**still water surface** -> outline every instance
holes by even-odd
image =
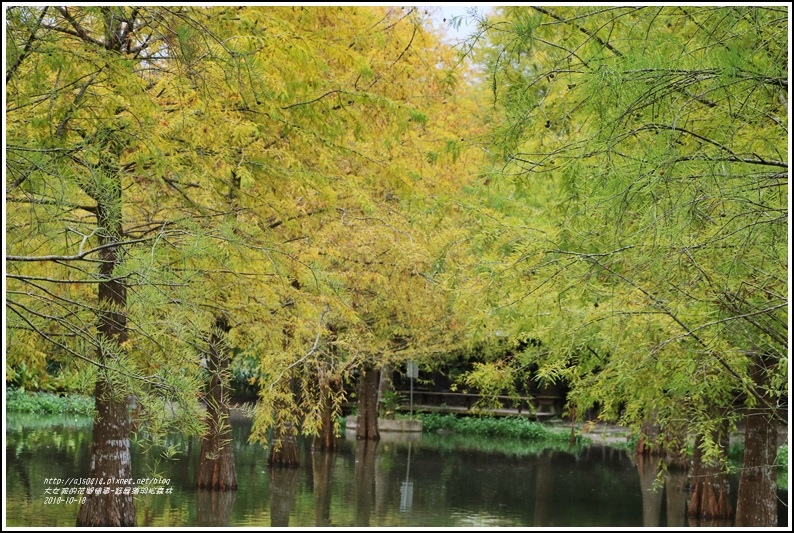
[[[313,527],[317,526],[386,527],[645,527],[690,525],[685,516],[687,498],[685,475],[670,475],[659,492],[650,490],[655,478],[654,464],[642,464],[618,449],[596,445],[581,446],[571,449],[564,445],[429,434],[383,434],[381,442],[369,443],[346,436],[335,453],[313,452],[307,442],[302,442],[300,468],[268,468],[266,451],[261,445],[247,443],[251,421],[232,422],[239,490],[226,495],[195,490],[199,445],[194,439],[172,438],[168,444],[176,454],[166,459],[163,448],[145,454],[133,445],[133,479],[159,477],[167,480],[172,493],[139,495],[135,498],[138,526]],[[7,417],[6,452],[6,523],[11,527],[74,526],[78,503],[48,503],[46,479],[86,476],[90,468],[91,419],[12,416]],[[732,492],[735,496],[737,479],[733,480]],[[785,503],[788,494],[779,494]]]

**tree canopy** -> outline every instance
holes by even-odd
[[[46,378],[46,365],[63,364],[60,386],[78,387],[90,382],[97,367],[131,378],[123,387],[138,394],[153,389],[187,393],[186,403],[200,388],[202,350],[220,314],[229,323],[229,341],[240,359],[251,361],[263,391],[274,390],[273,380],[324,351],[330,326],[335,332],[333,344],[352,358],[334,369],[337,374],[351,371],[362,357],[388,358],[401,350],[418,354],[431,344],[441,351],[452,336],[442,288],[431,272],[439,236],[455,227],[445,215],[454,205],[442,198],[468,177],[460,134],[464,109],[456,88],[455,56],[414,8],[257,7],[117,7],[9,7],[7,94],[8,161],[7,328],[11,349],[6,366],[10,378],[25,386]],[[86,345],[108,343],[93,331],[93,316],[101,313],[94,288],[105,279],[93,268],[103,248],[122,249],[112,271],[127,290],[125,335],[106,362],[85,355]],[[107,198],[112,199],[117,235],[107,244],[98,207]]]
[[[254,437],[264,441],[269,428],[284,421],[315,434],[328,404],[338,411],[345,394],[340,384],[361,369],[418,360],[429,367],[477,352],[482,360],[459,382],[487,393],[514,391],[517,376],[570,385],[569,414],[575,417],[596,406],[602,418],[638,427],[645,423],[680,424],[704,439],[704,454],[718,455],[715,431],[753,412],[776,424],[788,398],[788,8],[783,6],[500,6],[479,24],[472,41],[455,50],[417,7],[252,6],[10,6],[6,8],[6,379],[23,387],[95,391],[121,417],[127,395],[139,397],[154,437],[174,427],[187,434],[205,431],[198,403],[213,372],[216,385],[228,379],[227,356],[245,369],[260,395]]]

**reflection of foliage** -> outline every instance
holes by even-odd
[[[22,389],[6,388],[6,411],[39,414],[71,414],[92,415],[94,408],[94,399],[90,397],[75,395],[62,396],[55,394],[40,392],[29,392]]]
[[[91,417],[83,415],[64,417],[63,415],[15,414],[6,417],[6,448],[14,451],[15,456],[22,454],[34,454],[45,447],[53,451],[63,452],[71,454],[90,447],[91,437],[90,430],[94,421]]]
[[[93,422],[93,417],[86,415],[77,415],[66,417],[60,415],[45,415],[34,413],[24,413],[14,412],[5,417],[7,438],[12,432],[16,432],[26,429],[48,429],[52,433],[56,433],[68,430],[79,430],[92,428]]]

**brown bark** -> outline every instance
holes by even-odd
[[[85,496],[85,502],[81,505],[76,522],[77,526],[110,527],[133,527],[137,526],[132,494],[116,494],[115,485],[106,485],[116,479],[130,480],[132,476],[129,435],[130,427],[127,400],[114,395],[110,390],[110,385],[104,380],[99,380],[96,386],[96,414],[94,420],[91,466],[88,477],[102,480],[110,491],[105,493],[101,486],[96,486],[92,493]]]
[[[702,457],[702,451],[700,447],[703,437],[697,436],[695,442],[692,473],[693,477],[693,490],[688,509],[688,516],[690,520],[690,525],[716,527],[731,525],[733,518],[733,512],[730,500],[730,485],[726,474],[721,464],[705,463]],[[721,449],[728,450],[728,437],[727,432],[723,431],[720,436]]]
[[[230,328],[223,317],[219,317],[215,325],[216,329],[211,337],[208,353],[208,369],[211,374],[206,396],[207,404],[207,431],[202,440],[198,469],[198,488],[219,491],[230,491],[237,489],[237,484],[231,427],[229,423],[228,388],[226,384],[226,374],[229,364],[229,359],[225,352],[226,348],[222,337]]]
[[[278,466],[297,467],[300,465],[298,445],[296,436],[291,422],[284,422],[274,427],[269,455],[268,464],[272,466]]]
[[[380,439],[378,427],[378,396],[379,374],[378,370],[370,366],[365,366],[362,370],[362,374],[359,381],[358,390],[358,411],[356,439],[376,440]]]
[[[772,366],[773,362],[766,360],[762,354],[756,354],[751,371],[752,378],[756,385],[759,397],[766,406],[748,410],[746,418],[745,450],[738,492],[736,525],[742,527],[777,527],[777,514],[776,472],[777,436],[776,414],[770,406],[776,404],[767,389],[768,380],[766,372],[767,366]]]
[[[685,423],[681,422],[667,423],[663,428],[663,437],[662,446],[665,464],[667,465],[668,470],[681,470],[686,471],[688,467],[687,436]]]
[[[333,405],[327,395],[324,399],[320,416],[320,423],[319,434],[313,440],[312,447],[316,450],[323,450],[332,451],[337,448],[337,439],[334,426],[334,414]]]
[[[130,448],[130,422],[127,398],[115,391],[109,377],[100,373],[95,389],[95,402],[96,410],[93,429],[91,465],[88,476],[108,483],[115,479],[130,479],[132,475]],[[97,360],[102,364],[108,363],[115,356],[113,346],[120,345],[128,340],[126,310],[127,297],[125,280],[113,277],[115,268],[121,261],[119,249],[113,245],[100,249],[97,325],[97,334],[102,343],[97,350]],[[80,508],[76,521],[76,526],[137,526],[132,494],[117,494],[113,485],[108,492],[95,490],[86,496]],[[122,232],[121,207],[121,186],[120,179],[108,180],[102,191],[95,191],[97,224],[102,228],[100,243],[104,245],[118,243]],[[112,157],[118,157],[119,146],[111,146],[107,151],[101,164],[108,177],[113,175]]]
[[[776,473],[777,429],[774,421],[768,410],[750,410],[747,417],[744,460],[739,484],[736,517],[736,527],[776,527],[778,514],[777,510]]]
[[[657,455],[659,452],[659,446],[658,442],[660,431],[659,425],[653,422],[647,421],[642,424],[639,437],[637,442],[636,453],[638,455]]]

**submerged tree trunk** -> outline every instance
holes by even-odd
[[[776,461],[777,447],[777,428],[774,415],[770,408],[749,409],[746,419],[745,451],[738,491],[736,526],[743,527],[777,527]],[[754,375],[756,383],[762,383],[766,381],[763,375],[764,370],[762,362],[756,361]]]
[[[198,527],[229,527],[231,516],[237,491],[198,490],[196,499],[197,523]]]
[[[677,421],[673,422],[668,422],[662,429],[663,434],[662,441],[662,446],[665,464],[669,470],[680,470],[685,472],[688,467],[688,449],[686,426],[683,421]]]
[[[276,425],[273,430],[269,455],[268,464],[272,466],[277,466],[298,467],[300,464],[298,446],[293,424],[288,421]]]
[[[335,414],[330,397],[327,396],[321,400],[323,403],[320,415],[320,423],[319,434],[313,440],[312,447],[316,450],[334,451],[337,447],[337,439],[335,429],[334,418]]]
[[[730,485],[722,464],[708,463],[703,462],[701,446],[703,437],[699,435],[695,440],[692,472],[693,482],[693,490],[688,509],[688,515],[690,519],[690,525],[717,527],[731,525],[733,518],[733,512],[730,500]],[[720,437],[720,445],[723,450],[728,450],[728,436],[726,431],[722,431]]]
[[[658,455],[660,451],[659,443],[660,427],[655,421],[647,420],[642,424],[636,447],[636,455],[646,455],[644,456]]]
[[[101,371],[95,387],[95,402],[96,410],[93,427],[91,467],[87,477],[108,482],[115,479],[130,479],[132,475],[130,448],[130,421],[127,397],[113,386],[110,376]],[[100,344],[97,350],[97,359],[100,364],[110,363],[118,354],[118,347],[128,340],[126,308],[127,294],[124,280],[113,275],[115,268],[121,262],[120,249],[116,246],[106,246],[99,251],[99,274],[97,324],[97,333]],[[122,232],[121,203],[122,194],[121,180],[113,163],[117,161],[121,148],[117,143],[110,143],[100,162],[100,167],[106,178],[92,194],[97,203],[96,212],[98,228],[102,228],[99,239],[102,246],[120,243]],[[95,490],[90,494],[86,494],[77,516],[76,526],[137,526],[132,494],[117,493],[112,489],[107,492]]]
[[[110,490],[106,493],[101,486],[95,485],[93,492],[85,496],[85,502],[81,505],[76,522],[77,526],[110,527],[133,527],[137,526],[132,494],[117,494],[113,485],[108,487],[107,483],[115,479],[132,479],[129,435],[130,429],[127,400],[111,391],[110,385],[104,380],[99,380],[96,386],[96,414],[94,420],[91,466],[88,477],[103,481]]]
[[[207,422],[207,432],[202,440],[198,469],[198,488],[220,491],[228,491],[237,489],[237,484],[231,428],[229,420],[228,392],[226,382],[229,363],[224,336],[230,329],[224,317],[218,317],[210,340],[208,352],[208,369],[211,373],[206,398],[208,415]]]
[[[379,375],[378,370],[371,366],[365,366],[362,371],[358,387],[358,412],[356,438],[359,439],[376,440],[380,439],[378,427],[378,397]]]
[[[286,398],[276,399],[274,407],[275,420],[271,435],[268,465],[275,466],[298,467],[300,464],[296,425],[297,424],[293,405],[299,403]],[[289,380],[287,393],[294,398],[300,394],[300,381],[294,377]]]

